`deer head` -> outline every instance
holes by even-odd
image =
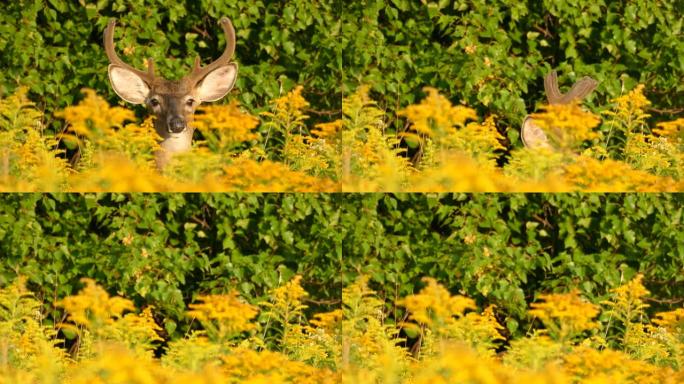
[[[599,82],[589,77],[584,77],[577,81],[566,94],[562,94],[559,89],[557,75],[556,71],[553,71],[545,77],[544,82],[545,91],[547,98],[549,104],[568,104],[578,99],[581,100],[591,93],[596,87]],[[525,146],[529,148],[551,148],[549,141],[542,129],[535,124],[533,119],[527,116],[524,120],[521,132],[521,137]]]
[[[161,139],[161,149],[156,155],[157,165],[161,170],[174,153],[190,150],[194,130],[192,123],[195,110],[202,102],[211,102],[221,99],[231,90],[237,77],[238,65],[230,61],[235,49],[235,31],[229,18],[223,17],[220,21],[225,37],[226,43],[224,51],[220,57],[204,67],[200,66],[200,56],[196,57],[193,69],[190,74],[178,81],[172,81],[155,76],[153,60],[148,58],[148,71],[138,70],[123,62],[115,51],[113,37],[116,21],[112,20],[108,23],[104,35],[105,50],[110,62],[108,72],[111,86],[120,98],[134,104],[146,104],[148,108],[155,116],[155,130]]]

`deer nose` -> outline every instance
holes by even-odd
[[[168,125],[168,129],[170,133],[179,133],[186,129],[186,123],[184,119],[180,117],[174,117],[169,121]]]

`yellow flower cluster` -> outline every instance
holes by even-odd
[[[93,166],[71,176],[69,191],[78,192],[146,192],[182,190],[182,186],[154,171],[149,167],[141,167],[129,158],[120,154],[110,154],[106,155],[94,155]]]
[[[191,332],[186,338],[169,341],[161,358],[154,357],[155,342],[164,340],[160,337],[161,328],[155,323],[152,306],[138,313],[121,314],[127,310],[135,310],[127,299],[111,297],[90,279],[84,279],[85,288],[76,295],[65,298],[58,303],[66,310],[69,321],[79,325],[79,334],[70,359],[53,326],[42,325],[41,305],[24,286],[26,280],[20,277],[10,286],[0,289],[0,384],[10,383],[25,384],[40,382],[63,383],[139,383],[143,384],[208,383],[264,383],[273,384],[298,383],[340,383],[342,373],[334,368],[339,361],[339,329],[333,327],[330,334],[323,328],[309,326],[293,322],[287,325],[293,329],[306,328],[306,332],[298,332],[299,337],[288,339],[278,347],[288,351],[311,349],[322,352],[317,355],[302,356],[269,350],[263,340],[255,335],[243,340],[224,338],[212,333],[221,323],[231,332],[240,333],[257,328],[254,320],[258,309],[241,300],[235,292],[225,295],[207,295],[199,297],[200,303],[190,305],[188,313],[200,321],[204,330]],[[294,305],[307,294],[300,287],[301,278],[286,283],[283,288],[292,289],[292,294],[278,291],[282,298]],[[328,327],[340,319],[339,311],[320,316]],[[285,344],[288,342],[302,343],[300,346]]]
[[[680,165],[684,159],[678,151],[675,143],[663,136],[659,137],[649,134],[634,134],[629,137],[625,146],[625,152],[627,159],[635,168],[657,174],[666,174],[670,173],[675,176],[679,176]]]
[[[630,91],[628,93],[613,100],[616,105],[616,111],[606,111],[604,114],[615,116],[627,124],[631,129],[636,123],[640,124],[651,115],[645,113],[645,109],[652,103],[643,95],[644,85],[640,83],[637,87]]]
[[[581,191],[612,192],[639,192],[658,191],[669,192],[680,191],[684,186],[683,181],[678,182],[669,177],[660,177],[644,171],[636,170],[626,163],[609,159],[603,161],[584,156],[579,156],[572,162],[563,167],[563,178],[567,185],[572,186],[571,190]]]
[[[593,319],[598,315],[599,311],[598,307],[591,303],[582,300],[577,289],[564,294],[543,294],[538,297],[544,302],[531,303],[530,315],[540,319],[544,324],[546,328],[556,340],[565,341],[579,335],[584,331],[596,328],[598,325]]]
[[[648,324],[634,323],[644,329],[640,336],[633,330],[633,335],[625,338],[621,350],[610,349],[609,345],[599,334],[607,334],[612,323],[599,323],[594,320],[599,314],[601,308],[582,299],[576,290],[566,294],[540,295],[541,302],[531,304],[530,315],[542,318],[544,328],[532,330],[529,336],[510,339],[505,350],[492,353],[496,345],[490,343],[488,349],[477,347],[494,339],[504,339],[498,332],[486,335],[473,345],[466,335],[479,334],[477,322],[465,323],[461,334],[451,333],[436,339],[432,328],[423,323],[420,334],[410,335],[412,342],[399,338],[392,328],[374,327],[372,319],[382,321],[383,313],[376,310],[385,306],[374,301],[373,292],[365,288],[369,278],[362,278],[346,290],[349,294],[343,297],[345,312],[343,335],[348,342],[348,365],[343,365],[343,382],[367,384],[382,382],[409,383],[553,383],[675,383],[684,378],[681,329],[672,334],[665,324],[675,324],[681,321],[683,312],[667,313],[657,317],[663,320],[663,326],[656,328]],[[610,292],[611,301],[618,301],[629,292],[636,297],[641,297],[646,291],[641,284],[641,276]],[[475,310],[460,317],[457,321],[463,321],[472,316],[480,316],[479,322],[495,331],[500,328],[495,318],[495,307],[489,307],[480,314]],[[417,312],[426,312],[425,308],[437,306],[432,299],[414,297],[410,300]],[[426,279],[433,297],[439,297],[448,302],[449,293],[433,281]],[[356,357],[360,350],[373,352],[362,359]],[[406,345],[403,351],[390,349],[397,345]],[[593,332],[585,338],[581,337],[583,332]],[[566,333],[564,338],[558,337],[561,330]],[[442,309],[447,317],[449,310]]]
[[[241,333],[256,329],[256,325],[251,322],[258,313],[257,308],[240,300],[237,291],[232,291],[224,295],[201,295],[196,299],[201,303],[190,304],[187,315],[201,322],[206,329],[217,332],[217,337],[222,340],[236,336]]]
[[[414,351],[414,356],[431,356],[438,352],[434,348],[441,348],[445,342],[454,342],[463,343],[484,356],[492,356],[496,347],[496,341],[504,339],[500,332],[503,328],[496,319],[494,313],[495,306],[490,306],[480,313],[474,312],[464,313],[468,310],[477,310],[474,300],[461,296],[451,296],[447,290],[433,279],[425,278],[427,286],[417,294],[410,295],[396,303],[406,308],[408,312],[408,318],[416,323],[405,322],[401,325],[408,334],[421,334],[421,349]]]
[[[429,278],[422,279],[427,285],[418,294],[410,295],[396,303],[405,307],[410,314],[409,318],[419,323],[436,329],[441,325],[445,325],[457,318],[464,316],[465,311],[471,309],[476,309],[475,302],[471,299],[461,296],[451,296],[449,292],[441,285],[437,283],[435,279]]]
[[[585,347],[578,347],[573,352],[563,356],[563,365],[567,375],[580,381],[585,382],[610,383],[659,383],[668,382],[667,377],[671,377],[672,373],[668,368],[663,369],[632,358],[623,352],[607,349],[601,350]]]
[[[426,89],[427,97],[417,104],[405,108],[397,114],[407,119],[407,128],[396,134],[385,118],[385,114],[370,97],[368,87],[362,86],[343,100],[343,113],[341,181],[343,191],[396,191],[443,192],[450,191],[486,192],[651,191],[684,191],[684,142],[681,138],[681,120],[659,124],[653,135],[647,131],[645,108],[649,105],[640,86],[617,100],[615,110],[605,114],[610,118],[603,122],[596,115],[584,110],[577,104],[547,106],[530,116],[545,133],[550,143],[548,148],[516,148],[520,143],[504,146],[505,140],[504,127],[497,127],[496,116],[490,116],[479,122],[473,110],[462,106],[452,106],[448,99],[433,89]],[[613,151],[615,137],[620,137],[621,147]],[[605,141],[599,132],[607,132]],[[519,129],[508,126],[507,131]]]
[[[659,326],[665,328],[669,331],[673,333],[682,332],[684,331],[684,308],[679,308],[673,311],[657,313],[653,322]]]
[[[287,134],[293,134],[296,127],[301,129],[304,124],[303,121],[309,117],[302,111],[310,105],[302,95],[303,86],[296,86],[293,90],[281,97],[276,99],[271,102],[272,108],[272,112],[263,112],[262,115],[271,119],[281,125],[281,129]]]
[[[343,114],[343,122],[341,152],[341,182],[343,191],[396,191],[405,189],[412,168],[408,159],[402,156],[404,150],[399,147],[400,141],[398,137],[386,135],[384,131],[383,111],[378,108],[374,101],[370,99],[368,86],[363,86],[358,88],[356,92],[343,100],[342,106]]]
[[[576,150],[584,141],[591,140],[599,136],[593,129],[600,123],[600,119],[596,116],[589,112],[585,111],[575,102],[567,105],[561,104],[554,104],[543,107],[543,112],[530,115],[536,124],[543,130],[553,146],[565,150]]]
[[[268,160],[258,161],[247,158],[236,158],[228,165],[224,166],[221,182],[214,191],[220,190],[254,192],[332,192],[339,191],[340,185],[333,180],[325,177],[316,177],[303,172],[294,170],[282,163]]]
[[[222,148],[228,148],[237,144],[248,141],[257,140],[259,137],[258,133],[252,131],[259,125],[260,120],[251,115],[240,110],[238,102],[234,100],[226,105],[209,105],[200,107],[195,116],[194,125],[207,136],[212,134],[212,130],[220,131],[219,139]]]
[[[155,153],[160,148],[151,117],[138,124],[132,111],[119,107],[112,107],[92,90],[84,89],[84,99],[79,103],[55,114],[67,122],[66,130],[58,136],[43,132],[41,122],[46,118],[26,99],[26,89],[19,89],[15,94],[0,100],[0,191],[146,191],[231,191],[240,190],[277,192],[284,191],[339,191],[340,161],[339,139],[340,121],[317,124],[310,134],[303,109],[309,105],[302,95],[303,87],[297,88],[273,102],[273,112],[265,114],[265,122],[241,110],[236,101],[226,105],[214,105],[200,108],[193,123],[201,131],[205,141],[196,141],[191,151],[174,157],[162,175],[155,166]],[[66,159],[67,152],[61,149],[61,141],[74,143],[79,147],[71,159]],[[268,132],[263,137],[259,132]]]
[[[96,94],[94,90],[90,89],[83,89],[83,93],[87,96],[77,105],[67,107],[62,111],[55,112],[55,116],[64,119],[69,126],[71,131],[78,135],[84,136],[88,138],[100,138],[112,135],[117,128],[123,128],[125,121],[135,122],[135,116],[132,111],[119,107],[112,107],[101,97]]]
[[[477,116],[474,110],[461,106],[452,106],[449,100],[438,92],[435,88],[427,87],[423,89],[427,93],[427,97],[417,105],[412,105],[399,112],[398,115],[407,117],[413,124],[414,129],[420,134],[424,134],[438,140],[447,138],[455,132],[457,128],[465,126],[466,121],[471,120],[476,120]]]
[[[160,360],[152,356],[153,343],[161,339],[150,308],[120,316],[131,307],[118,298],[111,298],[93,283],[86,282],[85,290],[61,302],[88,302],[68,307],[78,313],[99,303],[108,308],[99,311],[108,331],[97,332],[93,321],[83,322],[78,316],[70,318],[81,326],[78,351],[69,358],[53,328],[41,323],[40,304],[25,287],[22,278],[0,291],[0,383],[66,382],[73,383],[269,383],[445,383],[463,382],[500,384],[521,383],[678,383],[684,379],[684,332],[681,326],[684,313],[681,308],[657,314],[651,325],[645,314],[620,317],[629,320],[628,328],[615,326],[613,321],[594,322],[600,308],[587,302],[576,293],[540,295],[541,302],[531,304],[530,315],[542,318],[543,328],[531,330],[529,336],[511,338],[503,345],[493,343],[503,339],[495,307],[491,306],[479,312],[473,302],[461,296],[453,296],[433,279],[425,279],[425,289],[398,301],[409,311],[408,319],[415,322],[419,332],[411,332],[402,324],[396,324],[386,319],[390,306],[368,287],[369,277],[362,277],[343,289],[343,308],[318,316],[319,323],[306,324],[302,317],[289,317],[289,335],[281,340],[276,351],[269,348],[260,334],[228,340],[212,336],[206,320],[221,321],[235,318],[226,312],[235,311],[244,319],[255,319],[256,312],[234,294],[205,296],[201,303],[193,305],[189,312],[204,319],[203,330],[190,332],[186,337],[169,341]],[[601,318],[615,318],[617,311],[637,313],[648,293],[639,276],[608,293],[608,310]],[[298,277],[274,290],[270,302],[281,301],[288,310],[299,307],[306,294]],[[624,336],[619,344],[609,343],[599,335],[614,334]],[[558,337],[554,330],[566,329],[566,337]],[[449,326],[437,324],[438,316]],[[583,332],[593,333],[582,339]]]
[[[313,319],[309,322],[319,328],[324,329],[331,333],[340,326],[343,316],[343,312],[340,308],[330,312],[322,313],[315,314]]]
[[[649,305],[644,302],[643,298],[649,294],[649,291],[642,285],[643,275],[637,274],[634,279],[623,285],[612,290],[613,295],[611,300],[601,303],[611,308],[610,313],[625,323],[629,323],[645,315],[644,311]]]
[[[122,316],[124,311],[131,311],[135,309],[132,301],[119,297],[110,297],[109,294],[92,279],[85,278],[81,280],[86,286],[76,295],[67,297],[57,302],[57,305],[64,308],[69,314],[68,320],[72,321],[77,324],[93,328],[106,324],[111,323]]]
[[[282,354],[270,351],[264,351],[258,352],[250,349],[238,347],[221,357],[224,373],[230,378],[229,383],[241,383],[245,382],[262,383],[292,383],[315,384],[339,383],[340,378],[338,374],[326,369],[318,369],[301,362],[292,361]]]
[[[339,140],[338,136],[339,136],[343,126],[343,120],[336,120],[329,123],[321,123],[316,125],[314,130],[311,130],[313,134],[320,138],[335,140]]]
[[[675,141],[675,142],[682,143],[684,140],[684,118],[680,118],[670,122],[665,122],[657,124],[657,128],[653,132],[661,136],[666,137]]]
[[[268,128],[267,141],[264,146],[268,145],[268,138],[272,136],[276,138],[282,136],[284,143],[281,153],[282,160],[286,165],[294,170],[307,173],[313,176],[335,178],[340,177],[340,145],[339,130],[342,124],[339,120],[328,123],[317,124],[311,132],[315,136],[304,134],[307,130],[305,122],[308,117],[303,110],[310,105],[302,96],[303,87],[299,86],[287,94],[275,100],[271,103],[273,111],[261,113],[268,120],[262,125]]]
[[[271,301],[262,303],[262,305],[268,308],[268,314],[276,321],[282,324],[289,324],[294,322],[299,317],[303,316],[303,310],[308,307],[301,302],[309,294],[300,286],[302,276],[298,275],[288,282],[281,286],[274,289],[270,292]]]
[[[14,94],[0,100],[0,191],[27,190],[37,189],[46,190],[59,190],[65,187],[69,173],[67,161],[63,157],[64,151],[58,148],[58,140],[53,136],[43,135],[43,117],[32,102],[27,99],[27,88],[19,87]]]

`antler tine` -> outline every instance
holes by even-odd
[[[544,86],[547,98],[549,104],[558,104],[562,96],[559,89],[556,70],[554,70],[544,78]]]
[[[228,64],[235,50],[235,32],[232,24],[229,18],[223,16],[219,22],[223,28],[226,44],[224,51],[220,57],[209,64],[203,67],[200,66],[200,59],[197,55],[192,72],[188,77],[193,84],[203,79],[206,75],[220,66]]]
[[[590,77],[585,76],[573,85],[573,87],[569,90],[567,94],[563,95],[559,103],[565,104],[569,103],[576,99],[580,99],[580,100],[584,98],[595,89],[599,82]]]
[[[111,63],[124,68],[135,73],[146,81],[151,82],[154,78],[154,64],[151,58],[148,61],[148,72],[141,71],[124,62],[120,59],[115,50],[113,38],[115,25],[117,20],[113,19],[109,21],[109,22],[105,30],[104,37],[104,44],[106,53]]]
[[[585,76],[575,83],[568,93],[564,94],[560,92],[558,85],[557,75],[556,71],[553,71],[545,77],[544,84],[545,90],[549,104],[567,104],[576,99],[583,99],[596,88],[598,82],[591,77]]]
[[[148,72],[149,76],[154,77],[154,61],[151,57],[147,59]]]

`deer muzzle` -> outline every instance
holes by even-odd
[[[179,116],[176,116],[171,118],[168,122],[167,127],[169,133],[179,133],[183,132],[186,128],[187,127],[187,123],[185,119]]]

